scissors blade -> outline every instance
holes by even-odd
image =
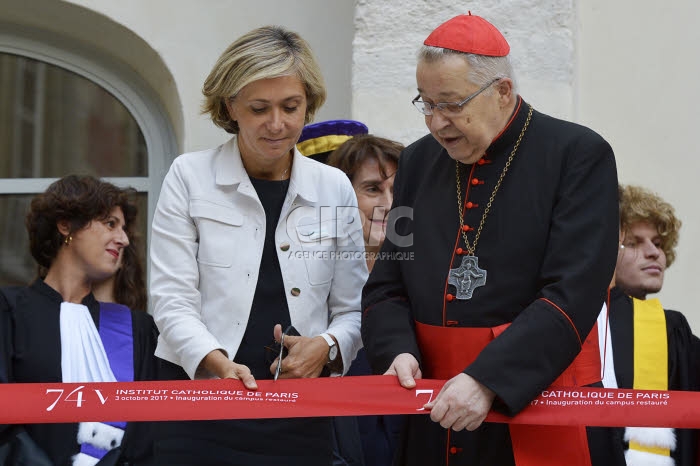
[[[278,357],[278,361],[274,376],[273,381],[277,380],[281,372],[281,368],[283,356],[284,346],[284,341],[285,333],[282,333],[280,340],[280,352]]]

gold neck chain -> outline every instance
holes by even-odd
[[[460,162],[456,161],[456,173],[457,195],[458,208],[460,224],[460,230],[462,233],[468,255],[474,255],[475,250],[487,217],[495,197],[515,155],[518,149],[522,139],[529,125],[533,111],[532,105],[529,105],[529,110],[525,124],[503,169],[486,206],[479,225],[472,245],[469,243],[464,226],[463,211],[464,206],[462,204],[461,193],[460,170]]]
[[[293,150],[290,156],[289,162],[286,167],[279,179],[279,180],[283,180],[282,181],[287,179],[287,176],[290,171],[292,167],[294,155],[294,154]]]
[[[284,180],[287,179],[287,174],[288,174],[291,167],[291,163],[290,161],[290,165],[285,169],[280,178],[280,180]]]

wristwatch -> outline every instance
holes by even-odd
[[[332,363],[337,359],[338,355],[338,347],[334,339],[327,333],[323,333],[319,335],[326,341],[329,346],[328,363]]]

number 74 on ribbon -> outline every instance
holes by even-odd
[[[71,402],[75,402],[78,408],[82,407],[83,399],[83,394],[82,390],[85,386],[79,386],[66,395],[63,401]],[[58,396],[52,404],[46,408],[46,411],[52,411],[57,404],[61,399],[64,393],[64,389],[47,389],[45,394],[54,393],[58,393]],[[104,397],[99,389],[93,389],[99,398],[101,404],[104,405],[107,399],[108,398]],[[75,394],[76,394],[75,398],[70,398]]]

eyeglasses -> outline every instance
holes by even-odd
[[[495,78],[487,84],[474,93],[470,95],[460,102],[443,102],[434,104],[426,101],[419,100],[420,94],[412,100],[413,105],[423,114],[427,116],[433,115],[435,109],[439,110],[444,116],[455,116],[461,113],[463,106],[483,92],[493,84],[502,78]]]

